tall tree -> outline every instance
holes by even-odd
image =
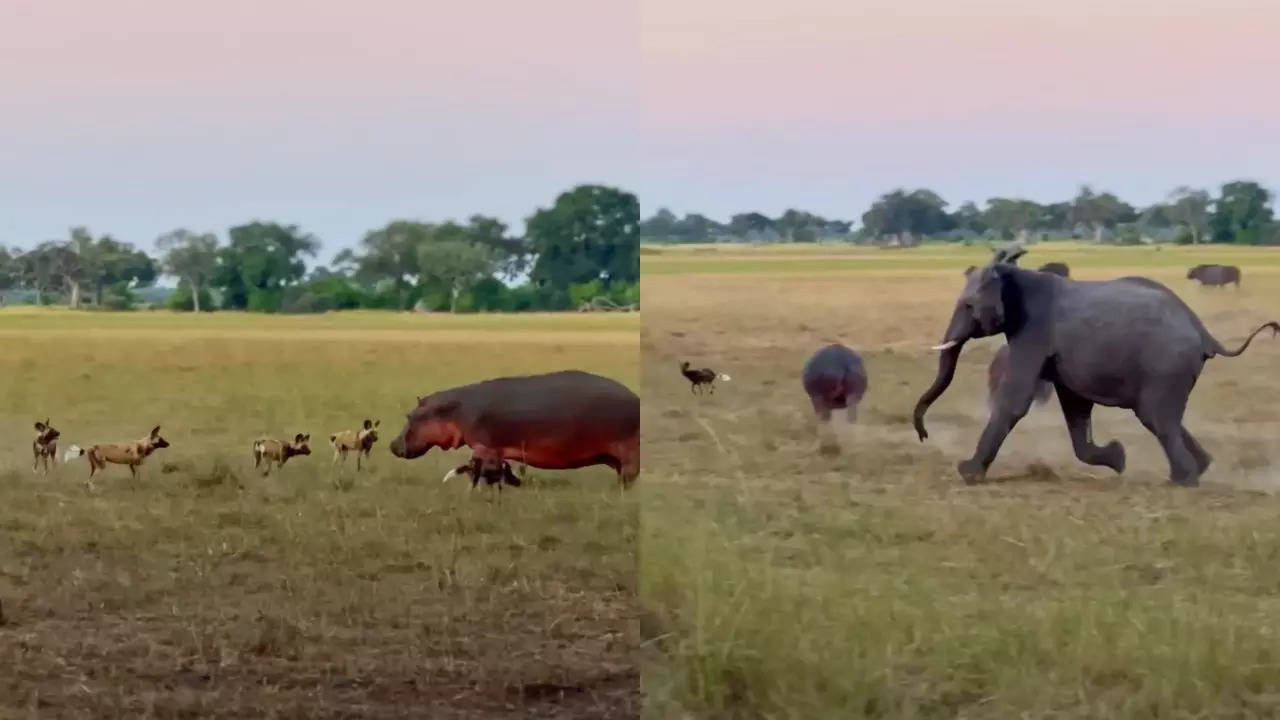
[[[162,253],[161,262],[165,272],[185,281],[191,292],[194,312],[201,312],[200,295],[207,287],[217,271],[219,244],[216,235],[212,233],[197,233],[184,229],[177,229],[160,236],[155,243],[158,250]]]
[[[902,189],[896,189],[880,197],[862,216],[864,231],[874,237],[905,236],[909,243],[916,238],[954,229],[954,220],[946,211],[947,203],[935,193],[926,189],[918,189],[909,193]]]
[[[550,208],[537,210],[526,222],[526,230],[532,250],[538,254],[530,276],[536,284],[553,289],[567,299],[568,286],[599,280],[606,288],[616,283],[636,283],[639,278],[639,204],[635,195],[615,188],[593,185],[581,185],[561,194]]]
[[[448,289],[450,296],[450,311],[456,313],[459,297],[481,280],[492,275],[495,269],[497,253],[491,248],[476,242],[469,238],[465,228],[454,226],[454,228],[442,227],[437,240],[425,244],[419,248],[419,260],[424,279],[435,282]]]
[[[1213,243],[1259,244],[1265,241],[1274,216],[1271,204],[1271,193],[1254,181],[1235,181],[1223,185],[1219,196],[1214,203],[1214,209],[1207,223]]]
[[[0,291],[11,289],[21,283],[21,276],[18,259],[18,253],[11,251],[0,244]]]
[[[223,290],[223,306],[230,309],[278,310],[283,297],[283,289],[301,280],[305,273],[304,256],[314,256],[319,244],[315,238],[292,225],[258,221],[230,228],[228,244],[219,251],[219,264],[212,283]]]
[[[60,282],[57,272],[58,267],[58,254],[65,251],[61,244],[55,241],[47,241],[17,257],[17,269],[20,283],[35,292],[37,306],[44,304],[44,293]]]
[[[965,201],[952,215],[952,222],[959,229],[979,235],[984,234],[989,227],[982,212],[973,201]]]
[[[1175,223],[1184,227],[1190,232],[1193,244],[1202,242],[1208,229],[1210,197],[1208,191],[1181,186],[1170,193],[1165,208],[1165,215]]]
[[[88,255],[86,265],[86,275],[93,290],[94,304],[102,308],[104,288],[111,287],[126,289],[136,286],[145,286],[154,281],[157,275],[155,262],[146,253],[134,248],[131,244],[120,242],[109,236],[103,236],[94,242]]]
[[[673,237],[676,224],[679,220],[668,208],[660,208],[653,216],[641,222],[640,231],[642,238],[660,240],[667,240]]]
[[[1096,194],[1089,186],[1085,184],[1072,202],[1072,218],[1073,222],[1086,224],[1094,230],[1094,242],[1101,243],[1105,229],[1113,228],[1120,223],[1134,220],[1136,216],[1134,209],[1111,193]]]
[[[982,218],[989,227],[999,233],[1005,239],[1025,240],[1028,233],[1037,227],[1044,215],[1044,208],[1035,202],[1019,198],[992,198],[987,201],[987,205]]]
[[[729,232],[740,238],[745,238],[753,234],[763,233],[777,229],[774,220],[758,212],[749,212],[732,215],[728,226]]]

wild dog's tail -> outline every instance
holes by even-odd
[[[251,453],[256,465],[260,462],[263,445],[263,440],[257,440],[252,444]]]
[[[64,454],[63,459],[63,463],[68,463],[72,460],[85,454],[85,450],[77,445],[72,444]]]
[[[722,381],[730,381],[731,377],[727,374],[721,373],[718,378]]]

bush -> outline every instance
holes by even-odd
[[[168,298],[165,305],[172,310],[190,312],[194,310],[194,305],[191,290],[188,283],[182,280]],[[214,301],[208,290],[202,288],[199,294],[201,312],[213,311],[214,307]]]

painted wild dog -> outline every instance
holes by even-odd
[[[160,426],[156,426],[146,437],[134,442],[98,444],[83,448],[73,445],[68,449],[67,459],[79,456],[87,456],[90,466],[89,478],[91,482],[95,473],[106,468],[107,463],[129,465],[132,478],[137,478],[137,469],[149,455],[158,450],[171,446],[160,434]]]
[[[458,475],[467,475],[472,479],[471,489],[475,490],[482,478],[488,486],[498,485],[499,492],[504,484],[516,487],[521,486],[522,482],[513,472],[511,466],[507,461],[496,458],[490,458],[482,459],[474,455],[470,461],[451,470],[441,479],[443,483]]]
[[[371,450],[378,438],[377,428],[380,424],[380,420],[373,421],[365,419],[361,429],[342,431],[330,435],[330,441],[334,451],[333,464],[337,464],[340,460],[344,462],[349,452],[356,452],[357,470],[361,469],[361,455],[367,460]]]
[[[695,393],[704,383],[713,394],[714,392],[714,384],[717,379],[728,382],[730,380],[730,376],[726,374],[716,372],[709,368],[703,368],[699,369],[691,368],[689,361],[683,361],[680,365],[680,370],[682,375],[691,382],[691,393]]]
[[[50,460],[56,464],[57,441],[61,433],[52,426],[48,418],[43,422],[36,422],[34,426],[36,433],[32,446],[33,454],[33,473],[43,464],[44,473],[48,474]]]
[[[269,438],[263,437],[254,442],[252,448],[255,469],[262,468],[264,478],[270,474],[272,463],[276,463],[278,467],[282,468],[289,458],[296,456],[306,456],[312,454],[309,445],[310,434],[304,434],[298,433],[292,442],[284,442]]]

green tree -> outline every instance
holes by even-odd
[[[983,214],[982,219],[988,227],[997,232],[1003,239],[1011,239],[1016,237],[1020,240],[1025,240],[1028,233],[1037,228],[1044,215],[1044,208],[1034,201],[1018,198],[992,198],[987,201],[987,206]]]
[[[1105,229],[1113,228],[1120,223],[1133,221],[1136,217],[1136,213],[1132,207],[1109,192],[1098,194],[1085,184],[1072,202],[1071,218],[1073,222],[1086,224],[1094,230],[1094,242],[1101,243]]]
[[[1236,181],[1222,185],[1221,195],[1216,199],[1212,213],[1207,221],[1212,242],[1219,243],[1259,244],[1266,241],[1274,215],[1271,205],[1272,194],[1254,181]]]
[[[777,229],[774,221],[765,215],[756,212],[733,214],[728,225],[728,232],[739,238],[746,238],[753,234],[758,234]]]
[[[47,241],[19,256],[16,261],[19,284],[30,289],[35,293],[37,305],[44,305],[45,293],[59,282],[58,270],[59,262],[59,255],[66,251],[59,242]]]
[[[653,216],[642,221],[640,227],[641,238],[662,241],[670,240],[675,237],[675,230],[678,219],[668,208],[660,208]]]
[[[466,228],[450,224],[438,230],[439,239],[422,245],[419,249],[419,263],[424,280],[438,284],[448,290],[450,312],[457,312],[459,297],[481,280],[492,276],[496,262],[496,252],[491,248],[472,241]]]
[[[93,291],[94,304],[104,308],[104,290],[111,287],[117,305],[132,297],[129,289],[148,285],[154,281],[157,275],[156,263],[148,255],[129,244],[120,242],[109,236],[103,236],[94,242],[88,255],[86,265],[86,274]]]
[[[1208,228],[1210,197],[1207,191],[1181,186],[1170,193],[1165,208],[1165,214],[1172,222],[1185,228],[1190,234],[1192,243],[1197,244],[1203,241]]]
[[[158,250],[162,253],[161,262],[164,271],[186,283],[189,302],[195,312],[201,312],[202,299],[207,300],[208,294],[206,289],[217,271],[219,246],[217,236],[212,233],[195,233],[185,229],[177,229],[160,236],[155,243]]]
[[[531,250],[538,255],[530,275],[533,282],[562,306],[568,302],[567,294],[569,286],[600,279],[606,287],[615,282],[637,282],[639,277],[639,204],[636,196],[616,188],[594,185],[581,185],[561,194],[551,208],[537,210],[525,223]]]
[[[4,246],[0,246],[0,291],[12,289],[21,283],[21,273],[18,253],[11,251]]]
[[[918,189],[909,193],[902,189],[896,189],[880,197],[862,216],[864,232],[874,238],[890,236],[903,236],[909,243],[917,238],[954,229],[954,220],[946,211],[947,203],[938,195],[927,189]]]
[[[973,201],[965,201],[952,215],[952,224],[957,228],[978,235],[984,234],[989,228],[983,213]]]
[[[303,232],[296,225],[283,225],[271,222],[254,222],[230,228],[229,243],[219,251],[219,264],[212,283],[223,291],[223,306],[228,309],[279,310],[283,298],[283,289],[297,283],[305,274],[304,256],[314,256],[319,244],[314,237]]]

